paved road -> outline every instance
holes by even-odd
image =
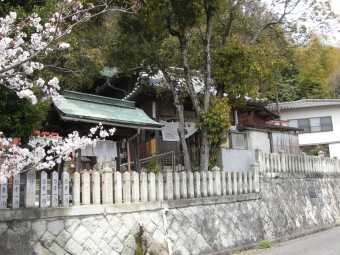
[[[243,254],[252,255],[340,255],[340,227],[335,227],[337,228],[333,228],[307,236],[302,237],[300,238],[276,245],[269,249],[264,250],[249,251]]]

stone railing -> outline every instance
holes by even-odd
[[[296,155],[286,154],[282,151],[279,153],[265,153],[257,149],[255,154],[256,160],[257,164],[258,162],[259,171],[263,173],[282,173],[305,173],[309,174],[318,173],[340,173],[340,161],[336,158],[332,158],[324,157],[324,154],[320,152],[318,156],[310,156],[303,153],[300,155]]]
[[[38,180],[35,171],[29,171],[23,176],[17,175],[13,180],[11,185],[6,184],[0,185],[0,209],[11,208],[13,209],[23,207],[27,208],[42,207],[48,207],[111,204],[123,204],[170,200],[189,199],[259,192],[259,178],[257,164],[254,164],[249,172],[221,172],[219,168],[215,167],[210,172],[180,173],[174,173],[170,171],[162,173],[147,173],[127,172],[113,172],[108,168],[104,168],[102,172],[96,171],[84,171],[80,173],[77,172],[70,175],[66,172],[62,172],[60,180],[56,171],[48,175],[46,172],[40,172]]]

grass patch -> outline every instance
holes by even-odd
[[[263,240],[259,243],[258,247],[261,249],[267,249],[272,247],[272,245],[271,241],[267,240]]]

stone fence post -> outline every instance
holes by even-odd
[[[187,177],[185,172],[182,172],[178,175],[180,175],[180,198],[186,198],[188,197],[187,188],[187,180],[186,176]]]
[[[100,175],[98,171],[94,171],[92,174],[91,178],[92,182],[92,200],[94,205],[97,205],[101,203],[101,196],[100,191],[101,193],[100,180]]]
[[[164,169],[164,199],[167,200],[172,200],[173,198],[173,193],[174,189],[173,184],[173,176],[172,169]]]
[[[130,203],[131,201],[131,175],[129,171],[123,173],[123,202],[126,203]]]
[[[221,175],[220,168],[216,166],[212,168],[212,173],[214,185],[213,183],[213,195],[216,196],[220,196],[221,194]]]
[[[144,172],[140,174],[140,190],[141,202],[147,202],[148,200],[148,181],[147,174]]]
[[[203,197],[207,197],[208,195],[208,187],[207,174],[204,170],[203,172],[200,172],[201,184],[201,196]]]
[[[55,170],[51,175],[51,196],[50,203],[51,207],[55,207],[59,206],[59,177],[57,172]]]
[[[164,185],[163,178],[163,173],[160,172],[156,174],[156,197],[157,201],[163,201],[164,199],[164,190],[163,183]]]
[[[112,203],[113,203],[113,189],[114,187],[114,203],[116,204],[120,204],[123,202],[122,185],[122,175],[120,172],[116,172],[113,174],[114,178],[114,186],[113,188],[112,185],[112,173],[109,173],[110,179],[111,177],[110,184],[111,186],[106,187],[108,188],[110,193],[109,193],[111,197],[107,197],[107,204]],[[104,197],[103,199],[103,204],[104,202]],[[103,188],[104,190],[104,187]]]
[[[112,204],[113,202],[113,186],[112,173],[112,169],[105,167],[102,175],[102,203],[105,204]],[[115,189],[116,187],[116,182],[120,184],[120,194],[122,193],[121,190],[121,182],[122,182],[121,178],[121,174],[118,172],[116,172],[114,178],[115,176]],[[116,173],[118,173],[120,174],[118,178],[116,180]],[[118,203],[122,203],[118,201],[116,201],[114,202]],[[117,195],[116,193],[115,191],[115,195]]]
[[[148,174],[148,183],[147,181],[148,187],[148,201],[156,201],[156,181],[155,174],[152,172]]]
[[[133,203],[141,201],[140,200],[140,196],[139,179],[139,174],[137,172],[133,171],[131,174],[131,200]]]
[[[61,181],[62,185],[61,192],[61,205],[65,207],[68,206],[69,206],[69,173],[67,172],[63,172],[61,175]]]
[[[80,204],[80,173],[78,172],[74,172],[72,176],[72,204],[75,206],[79,206]],[[82,201],[84,205],[84,198],[86,195],[83,190],[82,195],[83,200]],[[88,188],[90,188],[90,184],[88,184]],[[85,185],[83,185],[83,188],[84,190]],[[88,195],[89,198],[89,193]],[[87,191],[89,192],[89,190]],[[89,177],[88,178],[89,180]],[[89,202],[88,203],[89,205]]]
[[[192,172],[188,172],[187,175],[187,182],[188,194],[188,198],[193,198],[195,197],[194,186],[194,176]]]
[[[34,208],[35,206],[35,201],[36,183],[36,173],[34,168],[30,167],[27,173],[26,174],[26,178],[25,195],[25,199],[24,204],[25,208]],[[7,190],[7,186],[5,190],[6,192]],[[6,194],[6,200],[7,198],[7,192]],[[2,208],[1,205],[0,203],[0,208]],[[2,196],[1,192],[0,190],[0,193]]]

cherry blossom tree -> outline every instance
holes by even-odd
[[[98,5],[89,4],[85,7],[78,1],[66,0],[60,2],[58,11],[53,14],[49,20],[44,21],[35,13],[24,19],[20,19],[15,12],[11,12],[4,17],[0,18],[0,85],[16,92],[19,98],[28,100],[33,104],[37,103],[36,91],[40,91],[47,98],[54,96],[58,96],[59,82],[55,77],[49,80],[45,80],[34,75],[36,71],[42,70],[45,66],[38,60],[51,52],[57,50],[63,50],[71,46],[66,42],[62,41],[62,37],[71,32],[74,26],[104,12],[117,10],[127,12],[131,9],[111,8],[112,1],[100,1]],[[14,144],[11,138],[6,138],[0,130],[0,183],[5,183],[11,175],[16,175],[28,166],[33,166],[38,170],[47,168],[51,168],[63,160],[70,160],[72,155],[74,156],[76,150],[90,146],[95,146],[97,139],[104,139],[115,132],[115,128],[106,131],[101,124],[90,130],[89,135],[80,137],[78,132],[74,131],[61,141],[54,141],[51,143],[41,143],[32,144],[32,151],[26,148],[22,148]],[[29,33],[25,31],[34,31]]]

